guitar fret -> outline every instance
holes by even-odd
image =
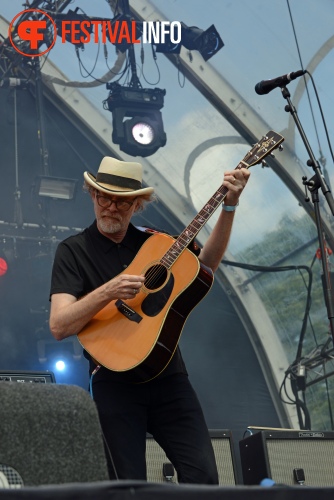
[[[176,259],[172,258],[171,256],[166,254],[161,260],[160,262],[168,268],[169,267],[173,264]]]
[[[202,224],[200,223],[201,222],[196,220],[198,219],[194,220],[192,226],[193,224],[198,231],[202,226]]]
[[[178,248],[177,250],[174,246],[174,244],[170,249],[169,251],[174,255],[179,255],[181,252],[182,251]]]
[[[211,214],[213,210],[213,207],[210,205],[206,205],[203,209],[206,214]]]
[[[180,242],[182,243],[184,247],[188,245],[186,244],[189,244],[191,240],[191,238],[187,238],[181,235],[179,238]]]

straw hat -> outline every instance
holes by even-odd
[[[96,177],[88,171],[84,172],[84,178],[87,183],[96,189],[102,192],[119,196],[136,196],[150,194],[154,193],[154,188],[150,187],[142,188],[142,165],[139,163],[121,161],[111,157],[105,156],[101,162]]]

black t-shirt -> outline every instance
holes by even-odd
[[[69,237],[58,245],[53,266],[50,295],[61,293],[68,293],[79,299],[105,283],[126,269],[135,257],[143,243],[150,237],[153,233],[141,231],[130,223],[127,233],[121,243],[116,243],[101,234],[98,229],[96,222],[79,234]],[[176,373],[187,373],[179,348],[177,348],[172,359],[166,368],[158,377]],[[94,380],[100,379],[120,382],[124,381],[121,374],[102,367],[94,377]],[[90,374],[96,366],[88,353],[84,351],[85,356],[90,362]]]

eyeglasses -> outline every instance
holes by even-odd
[[[97,194],[96,193],[96,197],[98,205],[103,208],[108,208],[114,203],[118,211],[128,211],[131,207],[136,199],[136,198],[132,201],[121,200],[121,199],[117,200],[113,200],[107,197]]]

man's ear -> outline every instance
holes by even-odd
[[[140,210],[142,206],[142,204],[141,200],[137,198],[135,201],[135,207],[134,212],[136,212]]]

